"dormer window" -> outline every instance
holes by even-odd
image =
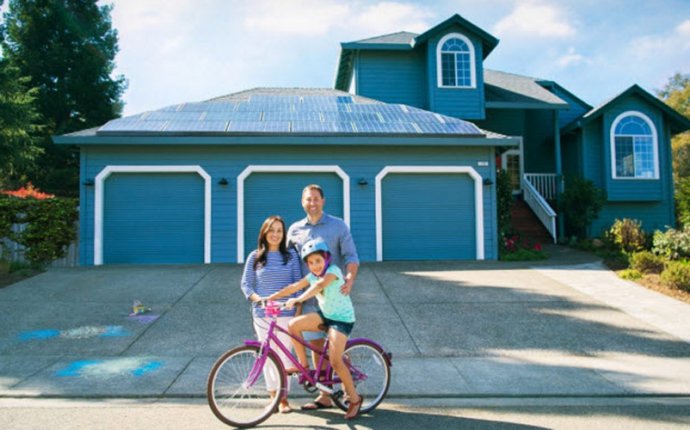
[[[475,73],[474,48],[472,44],[466,36],[456,33],[451,33],[442,38],[437,45],[437,60],[438,86],[446,88],[474,88],[476,85]]]
[[[629,111],[618,116],[614,121],[611,128],[612,176],[616,179],[659,179],[658,164],[658,145],[656,129],[652,121],[644,114],[634,111]]]

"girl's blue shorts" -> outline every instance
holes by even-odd
[[[344,322],[342,321],[333,320],[325,317],[321,310],[316,311],[323,321],[325,326],[330,329],[332,328],[348,336],[351,332],[355,323]]]

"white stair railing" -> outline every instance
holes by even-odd
[[[556,219],[556,213],[550,206],[532,183],[527,179],[528,174],[525,174],[522,179],[523,197],[526,204],[530,207],[537,217],[547,230],[553,239],[554,243],[557,242]]]
[[[525,173],[524,176],[527,181],[535,188],[538,193],[546,199],[554,200],[557,196],[557,175],[550,173]]]

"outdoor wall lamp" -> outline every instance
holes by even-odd
[[[94,184],[94,180],[92,179],[86,179],[83,181],[83,185],[88,186],[93,186]]]
[[[483,181],[483,185],[484,185],[488,186],[493,185],[494,182],[489,178],[485,178]]]
[[[229,184],[228,180],[224,177],[220,179],[218,183],[220,185],[225,186]]]
[[[359,185],[364,186],[368,185],[368,181],[364,178],[360,178],[358,182]]]

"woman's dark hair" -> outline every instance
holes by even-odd
[[[276,215],[271,215],[262,224],[258,237],[257,246],[257,251],[253,269],[255,270],[259,267],[263,267],[266,263],[268,250],[268,242],[266,237],[272,224],[275,222],[279,222],[282,226],[283,230],[283,236],[280,243],[279,248],[283,258],[283,264],[286,265],[290,257],[290,254],[287,248],[286,241],[287,232],[285,230],[285,224],[282,218]]]

